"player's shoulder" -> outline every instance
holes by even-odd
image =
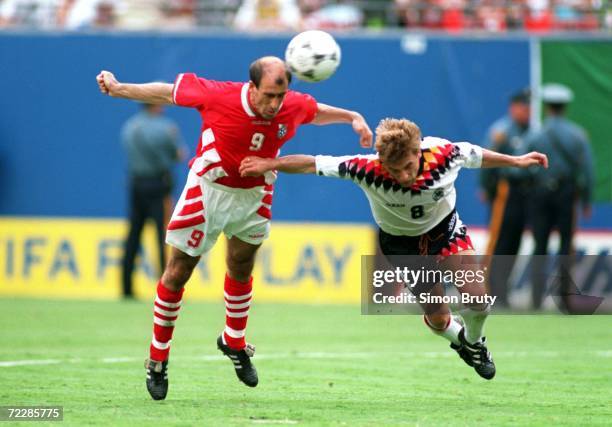
[[[375,167],[380,165],[380,161],[377,154],[359,154],[355,155],[348,155],[335,157],[336,161],[344,165],[347,170],[351,170],[358,171],[365,170],[369,171]]]
[[[317,164],[324,165],[339,165],[340,170],[346,170],[352,168],[363,168],[374,163],[379,162],[377,154],[355,154],[351,155],[342,155],[338,156],[332,155],[319,155],[315,156]]]
[[[360,179],[367,175],[371,177],[375,177],[386,174],[382,166],[377,154],[355,154],[357,155],[331,156],[329,158],[333,163],[337,165],[339,176],[344,177],[356,178]]]
[[[203,86],[208,89],[231,90],[241,90],[246,83],[242,82],[216,80],[211,78],[200,76],[195,73],[191,72],[186,72],[178,75],[177,79],[177,83],[188,84],[198,84]]]
[[[423,150],[427,150],[432,148],[433,147],[441,147],[452,146],[452,142],[446,139],[439,137],[428,136],[423,138],[421,142],[421,149]]]
[[[306,102],[312,102],[317,103],[314,97],[308,94],[292,90],[289,90],[285,96],[284,105],[290,105],[292,106],[297,105],[301,105]]]

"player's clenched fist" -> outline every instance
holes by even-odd
[[[538,165],[548,169],[548,159],[546,155],[538,152],[531,152],[524,155],[517,157],[517,164],[516,166],[524,168]]]
[[[352,126],[354,130],[360,137],[360,145],[364,148],[368,148],[372,147],[373,134],[364,118],[360,115],[357,115],[352,122]]]
[[[119,83],[111,72],[103,70],[97,75],[96,79],[99,86],[101,92],[105,94],[113,95],[113,90]]]

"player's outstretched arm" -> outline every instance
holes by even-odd
[[[137,84],[123,83],[119,82],[111,72],[102,70],[97,76],[96,79],[101,92],[113,97],[124,98],[150,104],[173,104],[173,99],[172,95],[173,85],[166,83],[151,83]]]
[[[538,152],[531,152],[521,156],[512,156],[498,153],[487,149],[483,149],[483,155],[481,167],[484,168],[509,167],[513,167],[526,168],[532,166],[541,166],[547,169],[548,165],[548,159],[546,155]]]
[[[242,177],[251,176],[260,176],[269,171],[275,170],[280,172],[298,174],[312,174],[316,173],[316,168],[315,157],[307,155],[291,155],[273,159],[269,158],[263,158],[252,156],[246,157],[241,163],[239,171]]]
[[[330,106],[325,104],[317,103],[317,113],[314,119],[311,123],[317,125],[323,125],[337,123],[351,123],[353,129],[360,137],[360,145],[365,148],[371,147],[373,134],[363,116],[357,112]]]

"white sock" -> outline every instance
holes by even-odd
[[[450,319],[445,329],[438,329],[432,326],[424,315],[424,319],[425,323],[433,333],[434,333],[445,338],[454,344],[459,345],[460,343],[458,335],[463,326],[451,315],[449,315]]]
[[[485,309],[481,310],[477,310],[470,308],[461,311],[461,316],[463,317],[465,324],[465,337],[468,342],[473,344],[480,341],[483,338],[484,324],[490,312],[490,305],[487,305]]]

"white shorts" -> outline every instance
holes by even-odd
[[[212,248],[222,231],[228,238],[235,237],[250,244],[259,245],[268,237],[270,225],[272,196],[272,186],[258,187],[246,189],[228,187],[214,183],[190,171],[184,188],[180,198],[175,208],[167,230],[166,243],[192,256],[198,256],[204,254]]]

